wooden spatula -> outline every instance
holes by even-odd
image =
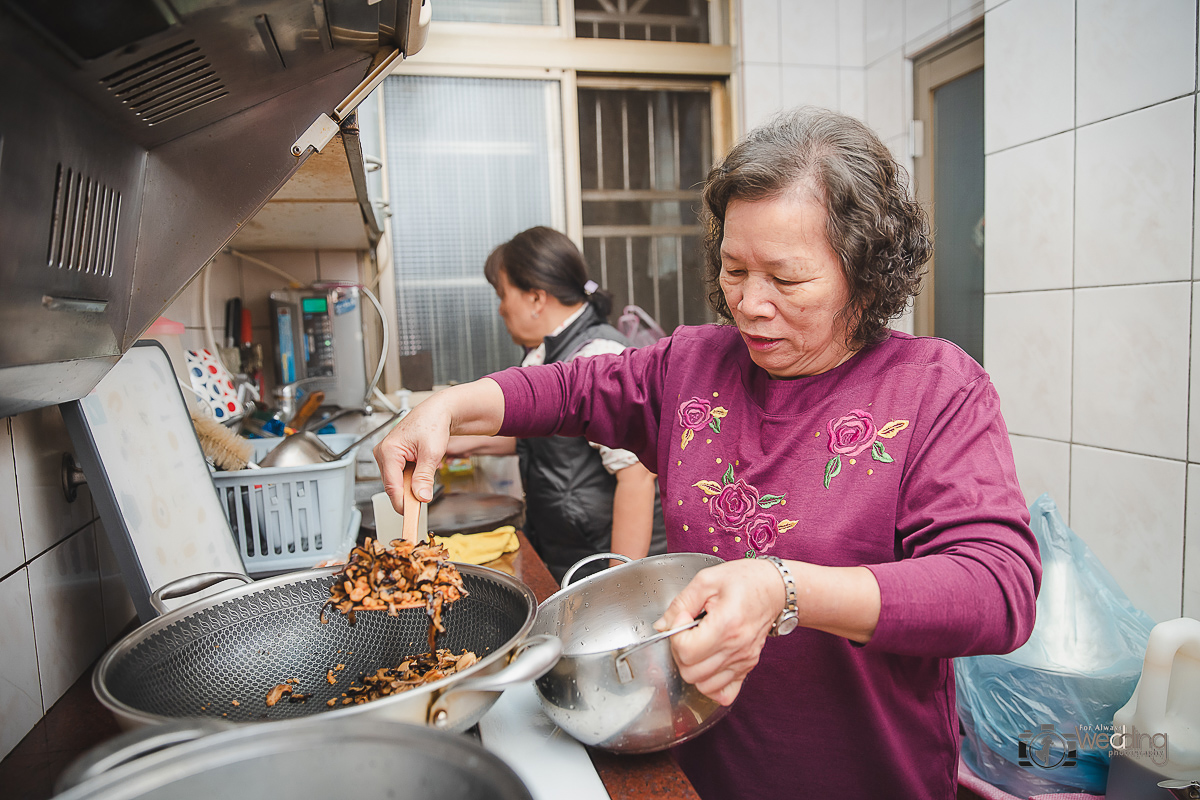
[[[403,473],[403,527],[402,538],[407,541],[418,543],[426,541],[428,537],[427,518],[423,512],[424,504],[414,494],[412,486],[413,473],[415,465],[411,462],[406,464]]]

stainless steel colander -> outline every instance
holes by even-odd
[[[469,595],[443,609],[445,632],[437,636],[437,648],[474,651],[481,661],[462,672],[401,694],[358,705],[341,706],[341,696],[352,680],[428,650],[428,617],[423,609],[403,609],[396,618],[381,612],[358,612],[355,626],[334,610],[326,614],[327,625],[318,620],[338,567],[284,575],[229,590],[181,608],[142,625],[109,649],[93,674],[93,691],[125,729],[178,718],[207,717],[236,722],[289,719],[314,715],[342,718],[357,715],[463,731],[476,723],[507,686],[538,678],[558,660],[562,643],[553,636],[526,637],[536,616],[536,599],[531,590],[515,578],[485,567],[456,563]],[[271,708],[264,703],[269,689],[292,678],[298,679],[294,692],[311,695],[305,702],[290,702],[286,697]],[[331,669],[336,683],[326,680]]]

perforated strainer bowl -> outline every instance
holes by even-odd
[[[382,612],[359,612],[354,627],[338,612],[330,610],[323,625],[318,618],[338,568],[312,570],[259,581],[205,598],[142,625],[108,650],[92,675],[95,694],[125,729],[181,718],[209,717],[234,722],[251,722],[312,716],[339,718],[359,715],[461,731],[475,724],[508,686],[538,678],[558,660],[562,643],[553,636],[527,637],[536,613],[536,598],[526,585],[502,572],[474,565],[456,564],[470,595],[444,608],[445,631],[437,636],[437,648],[474,651],[481,660],[468,669],[422,687],[360,705],[342,705],[342,694],[354,679],[428,651],[428,617],[423,609],[406,609],[393,618]],[[289,702],[286,696],[271,708],[264,703],[268,690],[293,678],[296,693],[311,695],[305,702]]]

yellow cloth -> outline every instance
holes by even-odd
[[[464,563],[481,564],[494,560],[504,554],[518,550],[519,542],[514,526],[509,525],[498,528],[490,532],[467,534],[454,534],[447,537],[435,536],[431,537],[434,541],[445,546],[449,552],[450,560]]]

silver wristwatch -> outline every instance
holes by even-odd
[[[769,633],[770,636],[782,636],[791,633],[798,625],[797,597],[794,579],[789,569],[780,558],[773,556],[765,556],[764,560],[769,561],[778,569],[785,585],[786,598],[784,607],[775,620]]]

